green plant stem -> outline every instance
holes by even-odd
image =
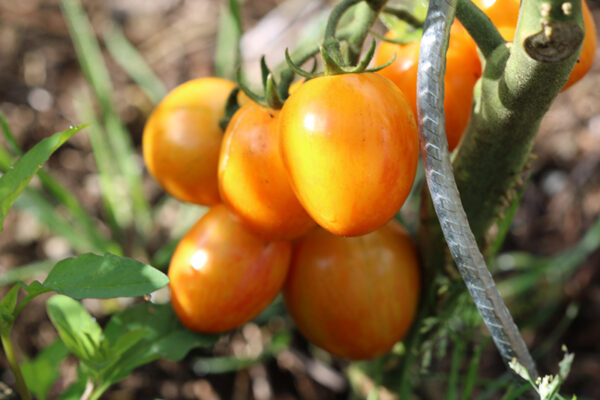
[[[339,42],[336,37],[336,30],[339,22],[346,11],[353,6],[364,0],[344,0],[334,8],[329,16],[325,30],[323,45],[325,52],[329,54],[338,65],[343,65],[343,61]]]
[[[11,327],[5,331],[7,332],[1,332],[0,337],[6,356],[8,362],[11,370],[15,378],[17,390],[19,394],[23,400],[31,400],[32,398],[28,388],[26,384],[18,361],[16,355],[15,349],[13,346],[12,340],[10,336]]]
[[[476,43],[486,60],[495,49],[506,43],[499,32],[496,27],[485,13],[478,8],[471,0],[459,0],[457,4],[456,13],[456,17],[467,30]]]
[[[504,211],[501,206],[516,195],[514,191],[529,156],[533,140],[543,117],[569,76],[578,56],[580,45],[575,46],[570,56],[563,60],[552,62],[543,62],[533,59],[523,47],[526,39],[540,31],[543,18],[540,14],[542,0],[524,0],[514,42],[510,49],[504,46],[497,48],[488,58],[482,79],[478,83],[474,97],[475,105],[469,125],[454,160],[455,176],[472,231],[481,245],[490,226],[497,217],[501,217]],[[564,16],[562,23],[573,21],[582,26],[581,6],[574,3],[573,12],[570,16]],[[552,0],[552,8],[560,10],[561,2]]]
[[[380,13],[384,8],[388,0],[365,0],[365,4],[360,5],[355,14],[355,21],[352,25],[352,30],[349,38],[348,39],[348,53],[347,58],[350,65],[355,65],[359,60],[361,53],[363,44],[371,28],[376,21]]]
[[[385,6],[382,11],[384,13],[389,14],[394,16],[400,20],[405,22],[415,28],[422,28],[424,23],[424,22],[416,17],[409,11],[405,9],[402,9],[390,7]]]

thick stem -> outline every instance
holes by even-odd
[[[504,40],[498,31],[496,27],[485,13],[469,0],[458,0],[456,15],[457,18],[467,30],[476,43],[486,60],[496,48],[505,44]]]
[[[417,81],[417,106],[421,148],[427,181],[433,204],[449,249],[471,296],[503,359],[507,364],[515,358],[523,365],[534,379],[538,376],[535,365],[521,336],[509,312],[500,295],[480,253],[466,217],[452,171],[444,128],[445,124],[443,103],[444,93],[445,55],[450,34],[450,26],[454,17],[456,0],[431,0],[429,7],[421,42]]]
[[[355,65],[359,60],[361,53],[363,44],[371,28],[376,21],[380,13],[386,5],[387,0],[365,0],[366,4],[360,5],[355,14],[355,23],[352,24],[353,29],[348,41],[348,61],[350,65]]]
[[[541,16],[542,0],[523,0],[514,43],[510,50],[506,47],[497,48],[487,61],[483,76],[475,90],[473,111],[469,125],[454,159],[454,169],[463,204],[469,218],[470,225],[481,246],[487,246],[486,234],[495,219],[503,214],[503,206],[520,180],[520,174],[529,158],[531,146],[541,120],[566,81],[576,61],[580,47],[578,42],[570,45],[571,55],[565,59],[554,62],[539,61],[531,57],[525,48],[528,39],[545,29],[542,25],[549,18]],[[583,26],[580,2],[574,3],[571,16],[563,15],[555,21],[566,29],[578,30]],[[553,0],[544,3],[552,3],[552,9],[561,12],[561,1]],[[564,47],[562,43],[556,43],[556,47]]]
[[[8,362],[11,370],[15,378],[17,390],[19,394],[23,400],[31,400],[32,398],[23,376],[19,363],[17,359],[15,350],[13,346],[12,340],[10,336],[10,329],[7,329],[7,332],[2,333],[0,337],[6,356]]]

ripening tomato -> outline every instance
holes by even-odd
[[[219,188],[223,202],[229,206],[249,229],[266,238],[273,239],[290,239],[302,235],[315,224],[298,201],[290,184],[279,150],[278,111],[269,109],[254,103],[250,103],[240,109],[235,113],[228,126],[223,141],[219,164]]]
[[[457,146],[470,118],[473,96],[473,87],[481,75],[481,65],[475,43],[464,28],[456,23],[452,25],[446,63],[446,73],[444,81],[445,89],[444,105],[448,146],[451,151]],[[382,65],[391,60],[395,54],[396,58],[392,64],[377,72],[393,81],[406,96],[416,118],[417,112],[416,85],[420,40],[402,45],[386,42],[381,42],[375,55],[375,65]],[[395,33],[391,31],[386,34],[387,38],[395,39]]]
[[[561,90],[564,91],[585,76],[590,69],[594,60],[597,41],[597,34],[594,20],[590,10],[585,0],[582,0],[582,10],[585,34],[581,52],[577,61],[567,81]],[[520,0],[474,0],[474,3],[482,9],[499,29],[504,39],[509,41],[513,40],[518,18]]]
[[[335,355],[348,359],[369,359],[383,355],[391,349],[395,343],[403,338],[414,319],[420,295],[420,270],[417,253],[411,238],[396,222],[392,221],[380,229],[364,236],[348,238],[333,235],[321,229],[316,229],[299,239],[294,246],[292,261],[284,289],[285,304],[299,331],[311,342]]]
[[[324,228],[337,235],[356,236],[370,232],[385,224],[399,210],[409,193],[413,183],[418,159],[418,140],[416,126],[410,107],[401,91],[388,79],[373,73],[328,75],[310,80],[298,87],[285,103],[280,114],[280,145],[283,161],[288,171],[292,186],[301,203],[314,220]]]
[[[473,0],[473,3],[477,5],[490,19],[497,27],[504,26],[512,26],[516,27],[520,5],[520,0]]]
[[[582,9],[585,33],[582,49],[577,61],[567,81],[561,90],[563,91],[581,79],[590,70],[594,60],[597,42],[597,34],[594,20],[590,10],[585,0],[582,0]]]
[[[169,194],[183,201],[204,205],[212,205],[220,202],[217,180],[218,160],[223,132],[219,126],[219,120],[223,117],[225,102],[236,83],[218,78],[200,78],[180,85],[168,94],[152,113],[146,124],[143,135],[143,154],[149,172]]]
[[[286,241],[269,242],[259,238],[245,229],[223,204],[211,208],[191,229],[181,240],[173,254],[168,273],[170,280],[171,302],[178,317],[189,329],[200,332],[224,332],[235,328],[250,320],[260,313],[273,299],[282,287],[289,267],[292,246]]]

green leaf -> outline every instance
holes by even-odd
[[[109,377],[113,383],[127,376],[137,367],[160,358],[165,358],[175,361],[179,361],[192,349],[198,347],[211,347],[217,340],[219,335],[207,335],[195,333],[186,329],[177,318],[169,304],[161,304],[144,303],[127,309],[111,318],[105,329],[104,336],[109,343],[115,343],[114,348],[121,338],[131,332],[144,330],[145,334],[143,338],[120,355],[118,362],[113,364]]]
[[[223,6],[221,10],[215,58],[215,72],[217,76],[233,80],[236,78],[236,71],[240,64],[241,58],[240,47],[239,43],[242,35],[242,30],[240,10],[240,6],[238,0],[228,0],[228,7]]]
[[[92,254],[86,254],[73,258],[69,258],[61,261],[51,270],[43,284],[44,287],[77,299],[88,298],[134,297],[150,293],[168,284],[168,276],[151,266],[132,259],[116,256],[108,253],[103,256]]]
[[[101,49],[90,22],[79,0],[63,0],[61,4],[80,65],[98,100],[104,118],[103,123],[106,127],[106,139],[113,157],[112,162],[117,166],[125,181],[120,183],[121,188],[128,196],[133,206],[133,213],[135,217],[136,225],[143,232],[149,229],[151,223],[148,203],[145,197],[141,183],[142,169],[137,160],[135,151],[130,134],[122,122],[115,107],[112,95],[114,91]]]
[[[55,134],[41,141],[30,150],[0,178],[0,231],[2,231],[2,224],[8,211],[15,200],[24,189],[33,177],[53,153],[73,135],[85,126],[78,126]]]
[[[27,385],[31,392],[40,400],[44,400],[48,397],[48,392],[54,383],[60,376],[60,371],[58,366],[67,355],[69,351],[61,340],[58,339],[48,346],[33,360],[28,361],[21,364],[21,368]]]
[[[0,303],[0,309],[5,312],[9,314],[13,312],[17,304],[18,293],[20,286],[15,284],[9,291],[2,299]]]
[[[0,110],[0,127],[2,131],[4,137],[9,147],[11,152],[15,155],[22,155],[22,151],[18,144],[6,119],[3,113]]]
[[[17,304],[19,285],[14,285],[4,297],[0,303],[0,335],[9,335],[13,325],[15,317],[14,311]]]
[[[49,318],[57,330],[60,337],[68,349],[80,359],[92,363],[102,362],[103,358],[100,352],[100,342],[102,335],[102,330],[95,320],[79,302],[67,296],[61,295],[55,295],[48,300],[47,305],[47,310]]]

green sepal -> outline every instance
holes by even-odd
[[[237,82],[240,89],[253,101],[259,104],[266,105],[266,100],[264,96],[261,96],[252,91],[244,82],[241,69],[238,69],[237,74]]]
[[[227,99],[225,106],[225,110],[224,115],[219,121],[219,125],[224,134],[231,119],[235,113],[240,107],[238,100],[238,96],[240,89],[239,87],[235,87],[230,93]]]
[[[286,47],[285,54],[285,58],[286,62],[291,70],[297,74],[303,77],[310,79],[322,76],[322,74],[318,73],[313,73],[305,71],[302,69],[296,64],[294,62],[290,57],[288,49]]]

